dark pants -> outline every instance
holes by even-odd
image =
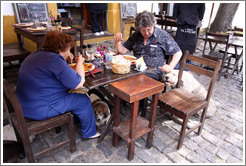
[[[99,14],[91,13],[91,21],[93,34],[94,33],[103,31],[102,20],[103,22],[103,13]]]
[[[184,53],[187,49],[191,55],[192,54],[193,54],[195,50],[196,40],[197,37],[196,26],[192,25],[181,25],[183,26],[178,26],[178,28],[176,34],[176,39],[175,39],[181,50],[184,55]],[[183,55],[179,62],[176,66],[175,69],[179,69],[181,61],[182,61]],[[191,63],[191,61],[189,60],[186,61],[189,63]]]
[[[145,75],[151,78],[161,82],[162,80],[163,74],[164,74],[160,69],[156,69],[158,70],[155,70],[148,72],[143,75]],[[145,107],[144,103],[144,99],[142,99],[141,101],[140,99],[139,107],[139,111],[143,111],[144,109],[144,105]]]

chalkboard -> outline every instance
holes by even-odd
[[[41,22],[47,21],[48,14],[48,10],[47,5],[46,3],[13,3],[17,22],[18,23],[25,23],[34,22],[36,18]]]
[[[135,17],[137,12],[136,9],[136,3],[120,3],[121,19],[123,20],[128,18],[129,17]]]

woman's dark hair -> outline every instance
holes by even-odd
[[[74,45],[74,41],[73,41],[72,37],[67,34],[54,30],[56,31],[51,31],[46,34],[45,36],[45,40],[42,46],[43,49],[47,51],[58,53],[60,51],[65,51],[68,47],[72,47]]]
[[[137,30],[139,30],[143,27],[154,26],[156,22],[155,17],[152,13],[147,11],[143,11],[143,12],[137,14],[135,21],[135,26]]]

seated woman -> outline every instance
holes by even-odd
[[[80,54],[76,60],[75,70],[71,69],[66,62],[67,59],[73,60],[73,54],[69,51],[74,44],[72,37],[62,32],[55,31],[51,31],[46,34],[44,42],[41,49],[31,54],[25,59],[20,68],[18,75],[17,92],[17,96],[21,104],[23,111],[25,117],[36,120],[42,120],[62,114],[68,111],[70,111],[79,118],[81,124],[82,138],[96,138],[101,135],[96,130],[96,126],[93,108],[90,100],[88,96],[84,94],[68,93],[68,89],[77,89],[82,87],[85,81],[85,73],[83,68],[84,58]]]

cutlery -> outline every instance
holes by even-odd
[[[95,76],[86,65],[84,65],[85,67],[94,78]]]

